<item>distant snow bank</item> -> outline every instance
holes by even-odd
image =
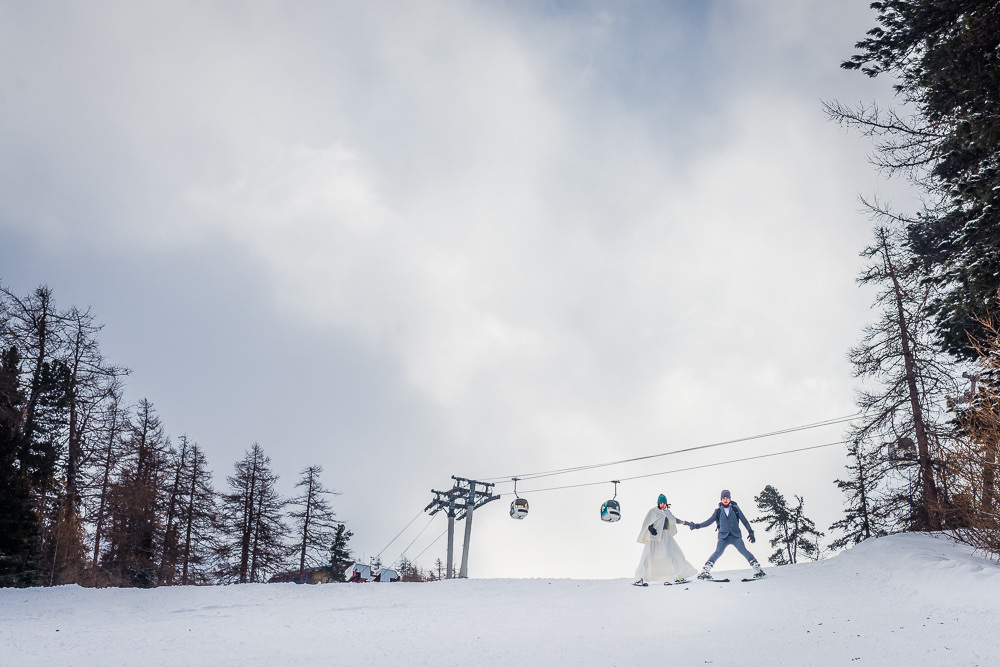
[[[986,602],[1000,591],[1000,566],[974,553],[970,547],[957,543],[943,534],[936,535],[909,533],[868,540],[828,561],[822,561],[817,565],[827,565],[835,570],[839,576],[861,576],[879,578],[904,588],[919,586],[923,595],[940,595],[952,600],[959,590],[964,599]]]
[[[21,590],[0,588],[0,663],[14,665],[434,665],[618,665],[643,666],[720,664],[761,665],[992,665],[1000,653],[1000,568],[943,536],[908,534],[870,540],[829,560],[768,569],[768,579],[747,583],[633,587],[628,580],[503,579],[381,584],[298,586],[292,584],[161,588],[156,590],[60,588]],[[734,578],[750,573],[746,570],[728,573]]]

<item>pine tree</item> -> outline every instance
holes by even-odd
[[[847,504],[844,517],[831,525],[830,530],[839,530],[845,534],[830,543],[829,547],[836,550],[859,543],[869,538],[885,535],[885,504],[880,501],[878,488],[887,473],[883,458],[865,452],[857,441],[849,446],[848,455],[852,461],[846,467],[851,476],[846,480],[836,480],[836,484],[847,497]]]
[[[910,175],[926,199],[923,213],[907,222],[910,247],[922,264],[924,273],[941,289],[928,305],[935,316],[942,348],[956,357],[973,360],[976,354],[968,345],[969,335],[982,339],[981,322],[997,318],[998,305],[994,297],[1000,285],[1000,211],[996,199],[1000,186],[1000,37],[1000,6],[993,0],[881,0],[871,5],[878,10],[878,26],[856,45],[860,52],[841,66],[875,77],[887,73],[895,78],[897,96],[913,115],[871,107],[854,110],[830,104],[831,116],[879,138],[877,164],[888,171]]]
[[[330,564],[329,564],[331,579],[338,582],[345,582],[345,570],[356,561],[355,560],[349,548],[348,544],[351,537],[353,537],[353,532],[347,529],[345,523],[338,523],[335,529],[330,548]]]
[[[795,496],[797,504],[794,508],[789,507],[783,495],[771,485],[767,485],[759,495],[754,497],[762,516],[754,520],[754,523],[766,523],[766,530],[774,532],[775,536],[771,540],[769,544],[777,549],[769,558],[769,562],[778,565],[793,564],[797,562],[800,554],[815,559],[819,558],[818,538],[824,534],[816,530],[814,522],[803,514],[804,500],[801,496]]]
[[[321,466],[315,465],[306,468],[302,471],[300,481],[296,484],[296,488],[302,488],[302,493],[289,501],[290,506],[299,508],[289,514],[295,523],[294,527],[297,543],[296,548],[298,555],[299,583],[304,582],[304,572],[307,565],[318,566],[322,561],[320,553],[326,549],[333,538],[337,524],[332,506],[326,496],[338,495],[323,486],[319,478],[323,470]]]
[[[31,586],[40,582],[39,523],[32,504],[32,481],[35,476],[24,456],[27,450],[26,435],[20,427],[25,398],[20,388],[19,375],[19,354],[15,347],[4,349],[0,364],[0,587]]]
[[[51,289],[41,285],[23,299],[0,285],[0,350],[16,349],[17,355],[7,357],[7,362],[15,364],[8,372],[18,385],[21,407],[17,414],[11,416],[9,445],[13,447],[13,488],[28,492],[39,537],[32,547],[31,575],[33,582],[43,584],[62,583],[65,562],[61,556],[75,552],[76,544],[66,545],[65,541],[78,542],[78,525],[63,526],[68,507],[62,497],[65,481],[59,478],[58,462],[65,438],[69,389],[69,372],[64,362],[58,358],[64,322],[57,311]],[[12,507],[13,515],[21,517],[21,504],[16,501]],[[15,519],[18,525],[25,526],[23,519]],[[14,557],[24,564],[23,555]]]

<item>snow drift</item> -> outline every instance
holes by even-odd
[[[845,664],[994,665],[1000,655],[1000,568],[945,537],[911,534],[871,540],[826,561],[768,569],[769,578],[749,583],[632,587],[629,580],[505,579],[381,584],[297,586],[293,584],[163,588],[155,590],[60,588],[0,591],[0,663],[12,665],[308,665],[617,665],[841,665]]]

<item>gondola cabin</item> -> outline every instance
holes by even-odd
[[[616,522],[620,520],[621,516],[620,505],[618,501],[613,499],[607,501],[601,505],[601,520],[608,522]]]
[[[527,516],[529,509],[528,501],[524,498],[517,498],[511,503],[510,510],[510,514],[511,518],[520,520]]]

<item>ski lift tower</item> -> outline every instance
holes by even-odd
[[[492,493],[494,484],[452,476],[455,483],[452,489],[445,491],[432,490],[436,497],[425,508],[432,516],[442,510],[447,512],[448,522],[447,569],[445,578],[453,578],[454,560],[454,525],[456,520],[466,519],[461,568],[459,574],[460,578],[468,578],[468,563],[473,513],[475,509],[501,497]]]

